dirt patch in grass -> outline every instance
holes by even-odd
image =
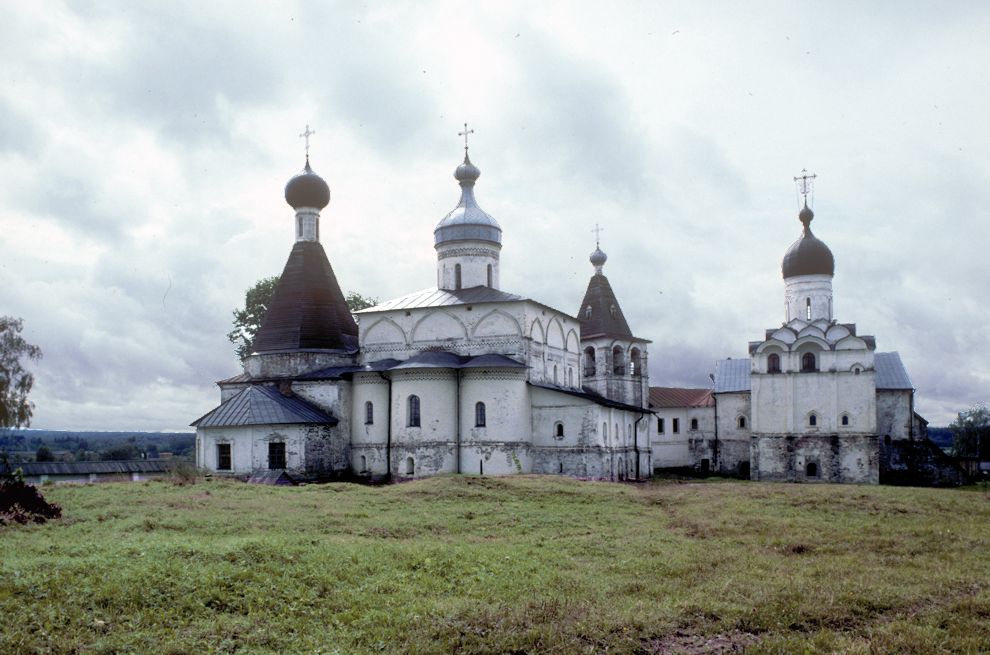
[[[637,655],[717,655],[729,653],[742,653],[750,646],[758,642],[761,637],[753,633],[735,630],[730,632],[711,635],[702,635],[679,631],[662,637],[645,640],[643,648]]]

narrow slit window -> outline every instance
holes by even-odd
[[[475,427],[486,427],[486,407],[484,402],[477,402],[475,406]]]
[[[807,320],[811,320],[812,313],[811,308],[811,302],[810,298],[806,298],[806,316]]]
[[[462,287],[462,270],[460,264],[455,264],[455,289],[460,290]]]
[[[372,401],[366,401],[365,406],[365,425],[372,425],[374,422],[374,409]]]
[[[419,396],[413,395],[408,398],[408,427],[421,427],[421,412],[420,401]]]

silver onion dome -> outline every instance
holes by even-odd
[[[607,260],[607,254],[601,250],[600,247],[596,247],[596,249],[590,256],[590,260],[591,264],[597,268],[599,268],[603,266]]]
[[[440,221],[434,231],[435,245],[453,241],[468,240],[481,240],[501,244],[501,229],[497,221],[479,207],[474,196],[474,186],[481,172],[470,160],[466,152],[464,161],[453,173],[461,188],[461,196],[457,206]]]

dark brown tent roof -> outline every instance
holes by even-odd
[[[301,241],[294,244],[254,343],[254,351],[259,353],[268,352],[316,349],[353,350],[357,348],[358,328],[352,317],[323,248],[319,242]]]
[[[623,315],[617,299],[606,277],[602,274],[596,274],[591,277],[584,299],[577,314],[580,322],[582,339],[604,336],[632,339],[633,335]]]

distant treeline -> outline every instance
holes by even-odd
[[[194,453],[195,433],[122,431],[118,432],[90,431],[66,431],[23,429],[0,429],[0,453],[5,453],[11,461],[73,461],[128,460],[166,456],[181,457],[191,457]]]

